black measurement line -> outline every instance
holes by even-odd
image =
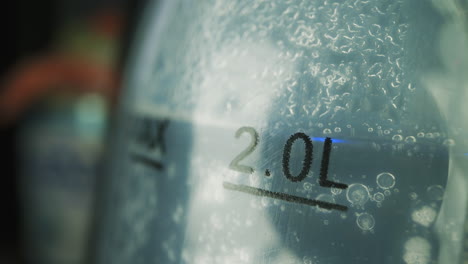
[[[140,153],[130,153],[130,157],[131,157],[133,161],[142,163],[143,164],[147,166],[151,167],[156,170],[163,170],[164,167],[162,163],[161,162],[146,156]]]
[[[342,205],[325,202],[306,198],[296,196],[283,193],[275,192],[253,187],[245,185],[239,185],[227,182],[223,182],[223,187],[228,190],[237,191],[257,196],[261,196],[273,198],[282,200],[290,202],[303,204],[311,206],[317,206],[322,208],[331,210],[333,209],[341,211],[347,211],[348,207]]]

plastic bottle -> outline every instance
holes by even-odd
[[[429,78],[441,80],[449,68],[440,49],[446,26],[456,20],[456,16],[447,11],[450,2],[388,1],[164,1],[149,8],[134,49],[134,61],[129,65],[126,94],[123,98],[120,124],[116,132],[112,163],[102,201],[96,259],[98,263],[358,263],[458,263],[460,259],[466,194],[453,194],[465,184],[456,160],[463,159],[462,142],[454,149],[454,124],[437,92],[440,85]],[[464,37],[463,24],[455,31]],[[455,42],[465,43],[462,36]]]

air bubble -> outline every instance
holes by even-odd
[[[446,146],[453,146],[455,145],[455,141],[452,139],[448,139],[444,140],[443,144]]]
[[[390,196],[391,195],[391,191],[387,189],[387,190],[384,191],[384,195],[386,196]]]
[[[385,172],[377,175],[376,180],[378,186],[383,189],[390,189],[394,187],[395,185],[395,177],[393,174],[386,172]]]
[[[266,197],[263,197],[261,200],[262,206],[264,207],[268,207],[270,204],[270,199]]]
[[[410,199],[412,200],[416,200],[418,197],[418,195],[416,193],[412,192],[409,194]]]
[[[331,134],[331,130],[328,128],[327,128],[323,130],[323,133],[326,134]]]
[[[367,213],[363,213],[357,216],[356,222],[359,228],[365,231],[370,230],[375,226],[375,220],[373,216]]]
[[[334,130],[334,132],[339,133],[341,132],[341,128],[340,127],[336,127]]]
[[[321,194],[316,197],[316,200],[325,202],[330,203],[335,203],[335,200],[333,196],[329,194]],[[316,207],[318,212],[329,213],[333,212],[332,211],[328,209],[321,208],[318,206]]]
[[[305,256],[304,258],[303,256],[303,264],[313,264],[312,259],[309,257]]]
[[[418,132],[420,133],[417,133],[417,137],[420,138],[422,138],[426,135],[422,132]]]
[[[384,133],[386,135],[390,134],[390,131],[388,130],[384,130],[383,134]]]
[[[373,197],[374,201],[379,202],[380,202],[384,201],[385,197],[386,196],[382,193],[380,192],[376,192],[378,193],[375,193]]]
[[[336,188],[331,188],[331,193],[334,195],[338,195],[342,193],[342,189]]]
[[[306,181],[303,185],[304,190],[309,191],[311,191],[313,187],[313,185],[311,183],[307,182]]]
[[[373,132],[374,129],[372,128],[368,128],[368,132]]]
[[[403,137],[401,135],[397,134],[398,135],[394,135],[392,138],[393,141],[398,142],[402,141],[403,139]]]
[[[370,194],[369,193],[368,189],[365,185],[356,183],[351,185],[347,188],[346,196],[348,200],[348,201],[355,205],[359,205],[361,206],[365,204],[369,199]]]
[[[405,138],[405,142],[411,144],[416,142],[416,138],[413,136],[409,136]]]
[[[444,192],[444,188],[440,185],[433,185],[427,188],[427,193],[428,195],[431,200],[439,201],[443,199]]]

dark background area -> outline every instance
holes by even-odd
[[[2,7],[2,11],[0,16],[3,34],[2,41],[0,72],[0,83],[3,83],[3,78],[8,71],[23,57],[29,54],[33,54],[38,53],[46,49],[52,38],[54,30],[54,24],[57,17],[54,2],[49,0],[37,1],[29,1],[6,1]],[[20,229],[21,217],[19,208],[19,204],[17,176],[18,172],[17,167],[17,156],[15,143],[18,129],[21,119],[2,127],[0,139],[1,143],[0,147],[2,164],[2,180],[0,186],[0,205],[2,212],[0,219],[0,257],[0,263],[20,263],[21,258],[20,241]]]
[[[108,6],[114,6],[122,10],[125,16],[119,59],[117,65],[120,71],[123,68],[135,27],[140,17],[141,12],[146,1],[142,0],[105,0],[95,1],[85,0],[61,1],[43,0],[39,1],[29,0],[8,1],[3,1],[2,11],[0,17],[2,28],[2,42],[0,69],[0,92],[4,89],[3,85],[5,75],[23,59],[43,53],[49,48],[58,29],[64,21],[92,13],[96,10]],[[2,164],[2,180],[0,186],[0,204],[1,208],[0,225],[0,263],[24,263],[20,237],[21,219],[21,212],[19,206],[18,167],[22,165],[18,163],[18,154],[16,150],[17,133],[24,116],[6,125],[2,124],[0,128],[0,148]]]

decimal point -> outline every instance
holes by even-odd
[[[269,170],[267,168],[265,171],[265,176],[270,176],[271,175]]]

